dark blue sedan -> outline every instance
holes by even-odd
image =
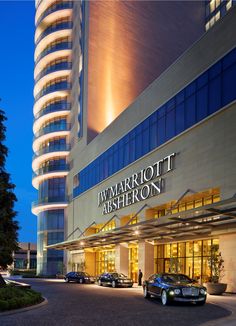
[[[70,272],[66,274],[64,278],[66,282],[76,282],[81,284],[86,283],[94,283],[94,278],[87,273],[85,272]]]
[[[183,274],[162,273],[160,274],[154,274],[150,276],[148,280],[144,281],[143,286],[143,292],[145,298],[150,298],[151,295],[157,297],[161,298],[162,304],[167,305],[173,302],[185,302],[196,303],[197,305],[201,305],[205,304],[207,292],[205,287],[195,282],[187,276]]]
[[[98,278],[98,285],[103,286],[103,285],[112,286],[113,288],[118,287],[132,287],[133,285],[133,281],[122,273],[112,272],[114,273],[105,273],[101,274]]]

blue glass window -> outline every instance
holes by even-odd
[[[187,86],[133,129],[81,171],[79,173],[79,186],[74,189],[74,196],[78,195],[120,170],[170,139],[191,127],[209,115],[215,112],[236,99],[236,49],[234,49],[222,59],[213,65]],[[61,195],[65,189],[62,186]]]
[[[197,97],[196,95],[197,105],[196,109],[197,117],[197,121],[201,121],[203,119],[207,116],[208,100],[208,89],[207,85],[197,91]]]

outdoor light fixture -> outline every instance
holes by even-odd
[[[140,231],[139,233],[139,230],[135,230],[134,233],[134,235],[139,235]]]
[[[82,246],[85,244],[82,240],[80,243],[81,247]]]

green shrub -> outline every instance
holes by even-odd
[[[7,310],[20,308],[29,306],[38,303],[42,302],[43,300],[41,293],[35,291],[31,289],[19,288],[15,287],[11,285],[7,285],[7,286],[0,288],[0,311],[4,311]]]

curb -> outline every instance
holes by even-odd
[[[25,312],[35,309],[39,308],[47,304],[48,304],[48,302],[47,298],[43,297],[44,300],[41,303],[34,305],[23,308],[16,309],[3,312],[0,312],[0,319],[1,317],[2,316],[12,315],[15,314]]]

